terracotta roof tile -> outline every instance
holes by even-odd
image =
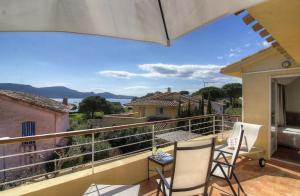
[[[178,102],[177,101],[161,100],[138,100],[127,104],[129,106],[140,106],[149,105],[162,106],[166,106],[177,107],[178,106]]]
[[[28,93],[18,92],[6,90],[0,90],[0,96],[5,96],[17,101],[21,101],[39,107],[51,110],[58,112],[66,113],[69,112],[69,107],[61,103],[45,97],[33,95]]]

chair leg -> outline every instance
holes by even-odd
[[[157,190],[156,196],[159,196],[160,189],[161,187],[162,181],[160,180],[158,185]]]
[[[238,196],[238,195],[234,189],[230,180],[226,175],[225,179],[230,187],[231,191],[233,192],[234,196]]]
[[[236,182],[237,182],[238,186],[242,191],[244,194],[245,192],[238,179],[234,172],[232,172],[233,176],[234,177]]]
[[[223,174],[225,178],[225,179],[230,187],[231,191],[233,192],[234,196],[238,196],[232,185],[232,184],[229,178],[228,179],[228,174],[227,176],[223,168],[221,168],[223,167],[219,165],[220,169]]]

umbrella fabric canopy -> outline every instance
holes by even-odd
[[[226,14],[233,13],[249,7],[261,2],[265,0],[0,0],[0,31],[26,31],[69,32],[108,36],[159,43],[167,45],[171,41],[186,33],[191,31]]]

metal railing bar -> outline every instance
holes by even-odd
[[[0,172],[15,170],[27,167],[31,167],[44,164],[53,162],[58,161],[70,159],[75,158],[82,156],[84,156],[92,154],[92,152],[87,152],[89,153],[81,153],[81,154],[68,157],[67,157],[56,159],[46,161],[36,162],[38,163],[29,164],[21,166],[8,168],[0,170]]]
[[[214,126],[206,126],[208,127],[204,127],[197,129],[193,129],[192,132],[198,130],[209,128]]]
[[[190,125],[184,125],[186,126],[182,126],[170,128],[166,129],[160,130],[155,131],[155,133],[158,133],[171,130],[177,129],[185,127],[188,127]]]
[[[236,123],[238,121],[235,120],[231,120],[233,121],[229,120],[229,122],[226,118],[226,121],[224,118],[224,123]]]
[[[141,141],[140,142],[136,142],[132,143],[119,146],[114,147],[101,150],[93,152],[96,153],[97,153],[111,150],[120,148],[124,147],[138,144],[148,142],[153,140],[151,139],[147,140]]]
[[[227,125],[232,124],[241,116],[217,115],[206,115],[183,118],[172,119],[160,121],[148,122],[125,125],[116,126],[91,129],[68,132],[64,132],[23,137],[19,137],[0,140],[0,144],[11,144],[21,142],[41,140],[54,138],[58,138],[78,136],[82,135],[86,136],[94,134],[105,134],[117,131],[121,131],[127,129],[139,128],[163,124],[163,123],[167,124],[186,121],[191,122],[195,120],[205,119],[205,122],[195,123],[194,124],[190,123],[187,125],[158,130],[153,133],[160,133],[172,130],[176,131],[180,129],[188,127],[192,132],[199,131],[210,128],[219,128],[215,130],[216,134],[220,132],[219,127],[222,127],[222,133],[226,132],[234,127]],[[99,164],[109,161],[119,159],[120,157],[124,158],[133,154],[147,150],[152,148],[149,143],[149,146],[138,150],[110,157],[95,161],[96,160],[90,160],[86,163],[63,169],[57,170],[23,178],[1,183],[0,186],[16,182],[23,181],[48,175],[54,173],[59,173],[65,171],[71,171],[75,168],[79,168],[81,166],[85,166],[82,168],[87,168],[92,165]],[[152,134],[153,131],[146,132],[106,139],[95,138],[94,142],[79,143],[71,145],[35,151],[0,156],[0,159],[2,159],[46,152],[77,147],[86,146],[103,142],[107,142],[117,140]],[[45,164],[60,161],[82,157],[89,155],[95,155],[95,154],[129,146],[150,142],[154,139],[152,137],[151,139],[130,143],[96,151],[81,153],[79,154],[61,158],[38,162],[21,166],[2,169],[0,172],[11,171]],[[210,123],[214,123],[214,125],[199,128],[194,130],[190,128],[204,124],[208,124]],[[206,132],[202,131],[199,137],[212,134],[214,130]],[[167,142],[155,146],[157,147],[171,145],[175,142]],[[222,120],[218,118],[222,116]],[[209,119],[215,119],[210,121]]]
[[[95,164],[102,164],[100,163],[106,162],[117,159],[121,157],[123,158],[124,156],[124,158],[128,156],[126,155],[131,155],[135,153],[144,151],[152,149],[152,145],[151,147],[142,148],[142,149],[126,153],[119,155],[113,156],[109,158],[103,159],[95,162]]]
[[[78,144],[65,146],[63,147],[58,147],[42,150],[35,151],[29,152],[20,153],[16,154],[1,156],[0,155],[0,159],[7,158],[9,158],[19,156],[23,156],[33,154],[46,152],[51,151],[59,150],[69,148],[83,146],[90,145],[93,143],[91,142],[87,142],[89,143]],[[151,132],[146,132],[148,133],[144,133],[132,135],[121,137],[114,138],[105,140],[95,141],[95,143],[99,143],[107,141],[111,141],[114,140],[127,138],[137,136],[151,134]]]
[[[195,124],[190,125],[193,127],[193,126],[205,124],[212,123],[214,121],[208,121],[204,122]]]
[[[96,140],[95,143],[99,143],[103,142],[116,140],[121,139],[130,138],[131,137],[145,135],[153,133],[151,132],[148,132],[144,133],[132,135],[125,136],[121,137],[117,137],[103,140]]]
[[[86,168],[90,167],[92,163],[90,162],[82,164],[76,166],[63,169],[57,170],[50,172],[45,173],[37,175],[24,178],[11,181],[6,182],[4,183],[0,183],[0,186],[2,186],[4,185],[27,180],[40,177],[47,175],[64,171],[70,171],[75,168],[79,168],[81,166],[85,166]],[[139,152],[145,151],[150,149],[153,147],[148,147],[146,148],[145,148],[138,150],[123,154],[111,157],[112,158],[103,159],[99,161],[95,161],[94,165],[95,164],[100,164],[100,163],[109,161],[117,159],[121,157],[128,157],[128,156],[136,153]]]
[[[132,128],[144,127],[157,124],[166,123],[180,122],[182,121],[198,119],[207,118],[215,115],[204,115],[202,116],[198,116],[183,118],[179,118],[166,120],[149,122],[131,124],[108,127],[99,128],[83,130],[73,131],[62,132],[56,133],[47,134],[31,136],[23,137],[18,137],[0,140],[0,144],[6,144],[22,142],[39,140],[55,138],[64,137],[70,137],[80,135],[90,135],[94,133],[100,133],[115,131]]]
[[[174,142],[169,142],[165,143],[164,143],[156,146],[158,147],[170,144],[174,144]]]
[[[8,168],[0,170],[0,172],[9,171],[19,169],[26,167],[32,167],[38,165],[49,163],[56,161],[59,161],[69,159],[76,158],[82,156],[84,156],[92,154],[92,152],[87,152],[89,153],[81,153],[81,154],[68,157],[61,158],[52,160],[39,162],[16,167]],[[145,143],[153,140],[151,139],[147,140],[141,141],[140,142],[136,142],[119,146],[113,147],[114,148],[109,148],[93,152],[96,153],[107,151],[124,147],[128,146],[137,145],[135,144]]]
[[[51,149],[40,150],[36,151],[28,152],[21,153],[8,155],[2,156],[1,155],[0,159],[6,158],[10,158],[13,157],[26,155],[39,153],[51,151],[59,150],[67,148],[82,146],[91,145],[92,143],[90,142],[88,143],[78,144],[65,146],[63,147],[49,148]]]

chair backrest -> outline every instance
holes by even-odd
[[[170,195],[195,195],[203,193],[207,190],[209,177],[212,165],[214,148],[215,146],[215,138],[211,138],[209,139],[201,140],[187,141],[175,143],[174,154],[173,175],[171,179],[170,190]]]
[[[235,146],[232,157],[231,156],[231,160],[230,164],[234,166],[235,166],[237,158],[238,158],[239,152],[240,151],[244,136],[244,129],[242,124],[240,127],[239,133],[237,146]],[[232,173],[232,168],[230,167],[228,171],[228,173],[231,179]]]
[[[251,151],[258,137],[259,132],[262,126],[262,125],[253,124],[241,122],[237,122],[234,124],[233,131],[233,132],[231,136],[229,137],[239,137],[240,133],[240,129],[241,125],[243,125],[244,135],[243,141],[242,142],[242,146],[246,146],[247,147],[246,151]]]

